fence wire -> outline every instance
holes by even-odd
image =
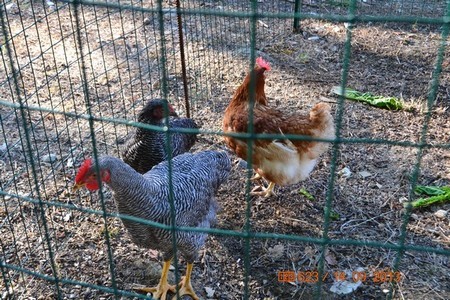
[[[327,273],[328,253],[332,246],[366,247],[395,252],[391,270],[400,272],[407,251],[446,257],[450,256],[448,245],[416,245],[408,239],[408,227],[412,218],[412,207],[408,205],[401,215],[402,220],[397,241],[379,241],[367,239],[335,238],[331,234],[340,154],[344,145],[388,145],[416,151],[408,184],[408,199],[414,199],[414,189],[420,182],[424,150],[450,151],[450,140],[429,141],[429,129],[437,99],[450,100],[439,94],[447,50],[450,21],[450,1],[301,0],[259,1],[175,1],[140,1],[70,1],[42,2],[2,0],[0,8],[1,42],[0,97],[0,191],[2,206],[0,210],[0,268],[1,272],[0,299],[11,299],[43,296],[60,299],[77,298],[76,290],[83,290],[85,297],[136,298],[151,298],[129,291],[120,257],[130,255],[119,248],[115,228],[120,227],[120,218],[144,223],[154,227],[175,231],[208,232],[212,237],[242,240],[242,276],[239,294],[229,296],[256,299],[264,298],[253,288],[256,275],[252,274],[252,242],[256,240],[318,246],[317,272],[320,279]],[[239,230],[222,228],[203,229],[171,226],[116,213],[108,201],[110,194],[106,189],[90,196],[70,193],[76,169],[86,156],[98,157],[107,154],[119,157],[126,137],[137,127],[166,132],[167,136],[174,132],[200,133],[216,145],[223,137],[219,122],[212,127],[204,126],[199,130],[169,130],[136,122],[136,116],[148,99],[159,97],[168,99],[184,114],[195,118],[209,112],[223,112],[231,97],[232,82],[240,82],[260,54],[271,48],[270,56],[286,61],[289,49],[278,49],[280,41],[296,45],[289,37],[304,33],[303,23],[319,20],[323,24],[346,24],[341,57],[342,71],[338,82],[343,89],[348,85],[354,39],[351,29],[358,25],[402,24],[435,26],[442,36],[434,50],[436,58],[426,96],[424,117],[418,139],[405,141],[386,138],[350,137],[342,135],[347,100],[341,97],[337,100],[335,117],[337,138],[333,141],[324,202],[323,220],[319,236],[313,237],[303,233],[261,232],[253,225],[255,200],[250,197],[251,163],[246,173],[245,198],[240,199],[246,221]],[[92,252],[101,252],[101,266],[108,268],[106,280],[84,272],[99,267],[90,261]],[[251,133],[234,135],[246,140],[284,138],[308,140],[303,136],[275,134],[257,135]],[[330,297],[324,290],[325,281],[317,280],[310,297],[318,299]],[[271,282],[273,289],[268,293],[269,297],[287,297],[277,290],[290,287],[287,283]],[[104,228],[100,236],[90,232],[88,224],[77,230],[76,222],[82,222]],[[388,299],[395,299],[395,284],[386,285]],[[147,250],[131,248],[130,253],[137,259]],[[175,278],[178,282],[178,262],[174,259]],[[86,248],[74,246],[81,238]],[[278,271],[293,268],[285,263]],[[442,297],[449,294],[450,290],[443,290]],[[299,56],[299,60],[309,60],[307,56]],[[294,290],[292,298],[301,297]],[[104,246],[94,246],[95,240]]]

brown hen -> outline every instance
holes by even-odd
[[[252,166],[257,174],[254,179],[264,178],[269,182],[269,186],[258,192],[253,189],[252,194],[268,197],[274,194],[275,183],[281,186],[295,184],[307,178],[316,164],[320,155],[326,151],[330,144],[324,142],[299,140],[292,140],[286,139],[258,139],[254,141],[253,146]],[[261,58],[257,58],[253,73],[255,85],[254,89],[253,126],[254,132],[258,134],[293,134],[307,136],[314,138],[331,140],[335,138],[335,127],[330,106],[325,103],[319,103],[314,106],[309,113],[300,112],[286,113],[269,106],[267,100],[264,89],[265,83],[265,72],[270,70],[269,64]],[[243,83],[239,86],[225,112],[223,123],[223,132],[228,133],[248,133],[251,75],[251,71],[245,78]],[[225,135],[225,142],[240,158],[247,160],[248,144],[246,140]]]

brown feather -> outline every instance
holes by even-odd
[[[309,113],[297,112],[287,114],[275,108],[269,107],[264,90],[265,81],[264,68],[257,66],[253,70],[255,86],[255,103],[253,109],[253,129],[256,134],[293,134],[325,139],[333,139],[335,135],[333,118],[330,112],[330,106],[325,103],[316,104]],[[278,184],[284,184],[303,179],[309,174],[311,167],[322,153],[326,151],[328,144],[323,142],[279,139],[275,140],[259,139],[254,141],[252,163],[255,171],[268,180]],[[223,123],[223,132],[248,133],[251,73],[249,73],[235,93],[225,112]],[[247,160],[247,144],[246,140],[225,136],[225,142],[236,155],[243,159]],[[299,174],[293,176],[288,160],[290,156],[300,166],[306,166],[305,170],[298,170]],[[285,164],[287,172],[281,171],[283,164]],[[276,165],[277,170],[266,167]]]

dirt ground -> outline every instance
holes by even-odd
[[[230,178],[216,196],[220,206],[217,228],[241,232],[249,225],[252,232],[292,235],[306,238],[302,242],[283,239],[253,239],[247,244],[244,238],[211,234],[193,271],[193,287],[203,299],[243,299],[247,284],[249,299],[311,299],[320,288],[322,299],[385,299],[392,289],[392,299],[449,299],[450,203],[414,210],[406,226],[405,244],[447,251],[446,255],[407,249],[401,257],[395,279],[373,280],[379,275],[393,271],[399,253],[388,246],[400,242],[404,220],[403,202],[408,201],[412,182],[417,175],[417,184],[441,186],[450,185],[450,54],[445,49],[437,94],[433,103],[427,101],[440,45],[442,29],[436,25],[385,23],[356,23],[351,30],[351,43],[347,85],[360,91],[403,99],[405,110],[393,112],[350,101],[341,102],[330,93],[331,88],[341,83],[348,28],[342,23],[310,19],[301,20],[301,32],[292,33],[292,20],[264,18],[256,23],[256,55],[265,57],[273,66],[266,79],[266,92],[270,104],[288,112],[309,110],[316,102],[325,101],[332,105],[340,137],[347,140],[325,154],[308,179],[296,185],[276,188],[277,196],[267,199],[246,196],[246,170],[236,156]],[[0,103],[2,133],[0,137],[0,188],[2,199],[0,209],[1,256],[0,299],[58,299],[58,292],[51,280],[53,267],[61,278],[76,282],[60,282],[60,299],[113,299],[112,290],[100,290],[82,283],[128,291],[133,284],[155,285],[159,278],[161,261],[157,252],[137,247],[131,241],[119,219],[91,213],[102,210],[102,198],[107,211],[114,212],[114,204],[108,189],[103,194],[71,193],[75,173],[83,158],[92,155],[93,135],[98,153],[118,156],[132,127],[112,119],[133,120],[147,99],[166,95],[181,115],[185,114],[176,14],[169,11],[163,16],[164,28],[160,28],[157,14],[83,6],[78,8],[79,17],[77,25],[74,7],[59,4],[60,10],[54,10],[46,3],[6,2],[6,29],[13,38],[10,44],[20,95],[24,105],[44,108],[52,111],[19,110]],[[204,132],[192,151],[225,148],[222,137],[213,133],[221,131],[221,119],[234,91],[249,69],[251,22],[240,17],[186,15],[183,21],[191,114]],[[278,282],[278,271],[291,271],[308,276],[318,270],[324,247],[307,239],[322,238],[324,230],[324,209],[329,186],[333,216],[327,229],[330,240],[351,240],[380,243],[388,248],[340,243],[328,246],[323,256],[325,279],[319,289],[314,282]],[[389,6],[389,1],[364,1],[359,4],[362,13],[444,15],[440,0],[421,7]],[[18,104],[19,99],[7,50],[2,44],[2,67],[0,71],[0,101]],[[185,8],[225,11],[250,11],[249,4],[238,1],[186,1]],[[303,5],[306,12],[344,14],[349,3],[345,1],[309,2]],[[291,12],[293,1],[257,1],[262,12]],[[345,280],[338,289],[352,286],[352,272],[368,276],[353,292],[341,296],[335,291],[339,274],[344,274]],[[164,53],[167,82],[161,81],[161,58]],[[155,7],[153,2],[120,2],[141,7]],[[85,115],[89,110],[97,118],[91,127]],[[422,149],[412,146],[424,139],[429,146]],[[184,274],[185,262],[180,258],[178,276]],[[84,58],[80,61],[78,39],[82,41]],[[163,2],[166,10],[174,7],[174,2]],[[306,189],[312,199],[299,192]],[[170,280],[174,282],[176,273],[172,270]],[[248,224],[246,218],[248,208],[250,217]]]

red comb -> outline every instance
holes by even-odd
[[[270,71],[271,69],[271,68],[268,62],[265,61],[262,57],[258,57],[256,60],[256,63],[262,68],[267,69],[265,70]]]
[[[86,159],[80,167],[75,179],[75,183],[78,183],[83,180],[83,179],[90,168],[91,168],[92,164],[92,159],[88,158],[90,159]]]

